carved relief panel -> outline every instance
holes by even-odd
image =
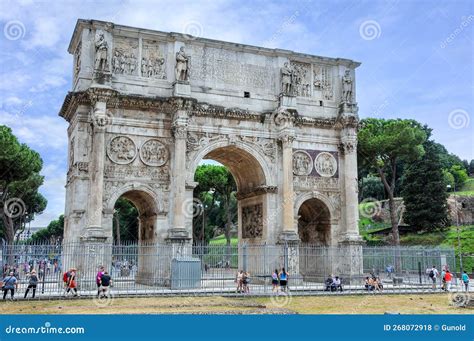
[[[242,238],[258,238],[263,236],[263,203],[254,205],[246,206],[242,208]]]
[[[309,64],[299,62],[291,61],[292,79],[293,77],[294,91],[296,96],[309,97],[311,96],[311,65]]]
[[[131,163],[137,155],[137,148],[133,140],[126,136],[116,136],[110,140],[107,146],[107,155],[110,159],[112,161],[117,164],[122,164],[122,165]]]
[[[106,150],[108,158],[105,167],[105,177],[109,179],[128,179],[151,180],[158,183],[162,186],[169,183],[169,173],[170,167],[168,162],[170,157],[168,145],[172,140],[164,138],[152,138],[141,136],[137,136],[113,135],[108,141]]]
[[[338,164],[337,160],[338,154],[337,152],[329,152],[313,150],[304,150],[300,149],[293,152],[293,174],[299,176],[309,176],[307,175],[318,177],[338,177]]]
[[[141,72],[141,76],[144,77],[159,79],[166,79],[166,48],[164,44],[160,44],[154,41],[144,39],[142,42],[142,49]]]
[[[327,100],[334,100],[334,85],[333,68],[329,66],[317,65],[313,65],[313,75],[314,95]]]
[[[139,43],[137,39],[126,38],[122,37],[116,37],[114,41],[114,48],[112,62],[112,70],[114,74],[134,75],[134,76],[138,75],[139,64],[138,55],[138,47]]]

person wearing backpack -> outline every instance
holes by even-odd
[[[31,287],[32,290],[32,298],[35,298],[35,295],[38,282],[38,277],[35,270],[32,270],[31,275],[30,273],[29,279],[28,286],[25,292],[24,296],[25,300]]]
[[[7,294],[9,290],[11,294],[11,300],[15,300],[14,296],[15,288],[18,289],[18,286],[17,279],[14,275],[14,271],[10,271],[8,276],[3,279],[3,284],[2,289],[4,292],[3,296],[3,300],[5,300]]]
[[[470,281],[468,274],[464,271],[461,277],[462,280],[465,287],[465,291],[468,292],[469,290],[469,279]]]
[[[436,290],[436,281],[439,274],[439,273],[435,266],[433,265],[432,269],[429,271],[428,275],[429,277],[432,281],[432,290]]]

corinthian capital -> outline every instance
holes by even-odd
[[[293,143],[295,139],[295,137],[293,134],[289,133],[282,133],[278,138],[278,139],[282,144],[283,147],[289,147],[291,148]]]
[[[357,149],[357,138],[354,136],[343,136],[341,139],[340,150],[342,153],[347,154],[355,153]]]

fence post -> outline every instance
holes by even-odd
[[[246,271],[247,271],[247,245],[245,244],[243,244],[242,250],[243,256],[242,254],[243,265],[243,269],[241,270]]]

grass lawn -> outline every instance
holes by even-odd
[[[227,242],[224,234],[221,235],[216,237],[210,240],[209,244],[212,245],[226,245],[226,241]],[[231,238],[231,245],[237,245],[238,243],[238,238]]]
[[[457,308],[449,304],[449,298],[447,294],[427,295],[366,295],[344,296],[310,296],[290,297],[288,305],[282,307],[278,303],[274,305],[271,297],[253,297],[237,298],[213,296],[209,297],[160,297],[122,298],[112,299],[107,306],[97,306],[93,299],[78,299],[34,301],[20,301],[8,303],[8,309],[3,309],[1,314],[177,314],[200,314],[204,313],[215,314],[223,313],[232,314],[280,313],[319,314],[382,314],[386,312],[406,314],[472,314],[474,310],[465,308]]]
[[[464,184],[460,191],[454,192],[453,194],[457,195],[470,196],[474,196],[474,178],[469,178]]]

